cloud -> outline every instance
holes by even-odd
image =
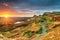
[[[57,4],[60,4],[60,0],[0,0],[0,2],[5,2],[17,4],[23,5],[23,4],[27,6],[29,6],[25,4],[29,4],[31,7],[31,5],[34,6],[49,6]]]
[[[19,12],[32,13],[32,12],[37,13],[43,13],[40,11],[44,11],[47,10],[45,11],[56,10],[60,10],[60,0],[0,0],[0,4],[5,2],[6,3],[8,3],[10,6],[11,7],[15,10]],[[36,11],[37,10],[39,11]],[[4,4],[4,5],[5,5],[5,4]]]

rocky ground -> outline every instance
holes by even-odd
[[[60,40],[60,26],[54,29],[50,32],[43,36],[40,40]]]

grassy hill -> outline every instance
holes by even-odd
[[[59,25],[60,26],[60,21],[55,21],[58,20],[58,19],[55,20],[54,18],[57,17],[58,18],[57,16],[57,13],[58,13],[59,16],[60,12],[53,12],[53,13],[48,12],[48,13],[44,13],[43,15],[39,15],[39,16],[34,15],[34,16],[26,20],[25,23],[19,26],[20,25],[16,26],[17,27],[11,30],[9,30],[4,32],[2,31],[2,33],[5,37],[8,37],[8,38],[19,38],[19,37],[22,37],[22,38],[24,37],[29,39],[32,40],[33,39],[35,40],[36,38],[39,35],[39,37],[42,37],[41,40],[45,40],[46,39],[46,40],[51,40],[51,39],[49,39],[49,36],[51,36],[51,35],[56,35],[55,33],[55,30],[56,32],[59,33],[59,31],[58,30],[60,29]],[[51,37],[52,39],[56,40],[56,39],[52,38],[53,36]],[[57,38],[59,38],[59,36],[57,35]],[[44,35],[48,35],[46,37]],[[2,30],[3,28],[1,29]],[[53,15],[51,16],[51,15]],[[57,31],[56,30],[57,30]],[[60,35],[60,34],[59,34]]]

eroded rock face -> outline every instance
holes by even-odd
[[[60,40],[60,26],[54,29],[50,32],[48,33],[39,40]]]

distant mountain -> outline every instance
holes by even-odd
[[[42,15],[57,15],[55,16],[60,15],[60,12],[46,12]]]

